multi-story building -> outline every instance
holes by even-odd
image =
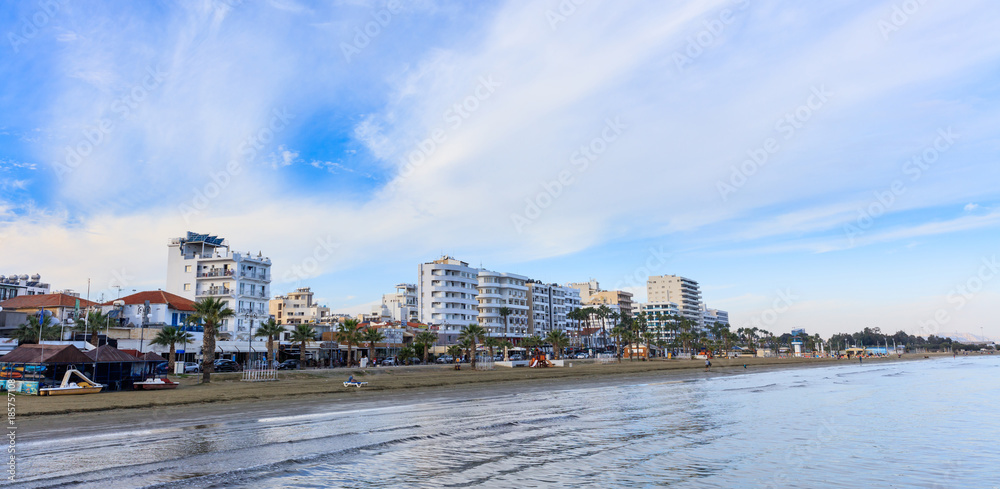
[[[624,291],[598,291],[590,294],[590,299],[583,302],[588,305],[598,307],[601,305],[616,306],[622,316],[632,317],[632,294]]]
[[[277,323],[283,325],[312,324],[329,324],[332,320],[329,308],[314,302],[314,294],[308,286],[304,288],[297,288],[294,292],[277,296],[269,301],[269,315],[274,317]]]
[[[485,328],[488,335],[508,339],[515,343],[528,334],[529,313],[528,298],[529,292],[528,277],[514,274],[480,270],[478,274],[478,323]],[[505,318],[500,314],[503,307],[509,308],[510,314]]]
[[[528,334],[544,337],[551,331],[562,331],[573,337],[579,327],[578,322],[567,317],[570,312],[580,308],[579,289],[560,286],[556,284],[545,284],[538,282],[529,282],[528,305],[530,312],[528,320]]]
[[[699,327],[704,327],[704,318],[702,312],[702,298],[698,282],[687,278],[674,275],[665,275],[661,276],[651,276],[647,281],[647,296],[649,302],[672,302],[679,305],[681,315],[685,318],[694,322]]]
[[[443,341],[450,343],[455,341],[463,326],[476,322],[479,314],[477,297],[478,293],[478,270],[469,267],[468,263],[457,260],[449,256],[444,256],[437,260],[419,265],[417,289],[420,322],[430,325]]]
[[[647,330],[654,332],[657,336],[657,340],[667,341],[668,342],[673,340],[675,331],[675,322],[674,318],[680,315],[680,309],[677,303],[669,302],[651,302],[649,303],[639,304],[633,310],[633,319],[638,319],[640,313],[645,313]]]
[[[590,281],[581,283],[572,283],[566,284],[567,287],[579,289],[579,297],[582,303],[588,303],[592,294],[601,291],[598,281],[592,278]]]
[[[417,285],[403,283],[397,284],[395,293],[389,294],[384,294],[382,298],[382,306],[388,310],[388,314],[392,321],[407,322],[419,322],[419,315],[417,293]]]
[[[21,295],[39,295],[52,293],[50,284],[41,282],[41,276],[37,273],[29,277],[27,274],[18,275],[0,276],[0,300],[4,300]]]
[[[720,323],[725,325],[729,325],[729,317],[728,312],[716,309],[708,308],[703,305],[702,312],[703,323],[706,327],[716,323]]]
[[[172,238],[168,243],[167,278],[167,291],[191,300],[213,297],[220,299],[235,312],[235,317],[224,319],[218,328],[221,337],[235,339],[245,339],[252,334],[260,323],[268,319],[268,303],[271,274],[271,260],[259,254],[232,252],[225,238],[189,232],[185,238]]]

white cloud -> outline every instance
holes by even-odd
[[[967,212],[972,212],[976,210],[980,207],[978,204],[973,203],[969,203],[964,207],[964,211]]]

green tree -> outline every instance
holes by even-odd
[[[554,359],[560,359],[561,357],[562,349],[569,343],[569,339],[565,333],[565,332],[558,330],[552,330],[545,336],[545,341],[551,345],[553,349]]]
[[[374,362],[376,360],[375,349],[375,343],[382,342],[385,340],[385,336],[378,328],[368,327],[362,336],[362,340],[368,343],[369,347],[369,354],[370,360]]]
[[[438,341],[438,336],[432,332],[426,331],[421,332],[417,333],[414,339],[414,344],[422,347],[423,353],[423,362],[425,365],[428,361],[429,348]]]
[[[483,327],[476,323],[470,323],[469,325],[465,326],[459,335],[459,340],[467,344],[471,344],[469,355],[471,365],[474,369],[476,365],[476,348],[478,343],[482,342],[486,335],[486,331]]]
[[[335,333],[338,343],[346,343],[348,346],[348,357],[347,362],[348,366],[354,366],[353,351],[353,346],[359,344],[361,340],[360,325],[356,319],[346,319],[343,323],[339,324]]]
[[[291,335],[291,341],[300,343],[300,350],[299,369],[301,370],[305,364],[306,346],[307,342],[315,340],[316,332],[312,325],[308,324],[298,324],[292,332]]]
[[[406,345],[399,349],[397,354],[400,359],[402,363],[409,365],[412,364],[412,358],[416,356],[416,351],[410,345]]]
[[[458,345],[450,345],[447,349],[447,353],[451,356],[456,359],[460,359],[462,355],[462,347]]]
[[[203,346],[202,383],[211,383],[211,375],[214,371],[215,352],[217,328],[223,321],[234,316],[234,311],[227,306],[227,302],[212,297],[208,297],[194,303],[195,312],[191,317],[202,322],[203,328]]]
[[[38,316],[29,314],[26,318],[27,322],[22,324],[12,333],[12,337],[17,339],[19,344],[39,343],[39,332],[41,328],[41,336],[43,341],[56,340],[60,340],[61,331],[60,327],[51,316],[42,316],[45,318],[39,323]]]
[[[276,360],[274,344],[276,338],[280,338],[280,335],[286,331],[284,325],[278,324],[274,318],[269,318],[268,321],[261,323],[258,327],[255,333],[255,336],[260,337],[267,337],[267,358],[272,366]]]
[[[81,331],[85,333],[90,333],[90,342],[97,347],[99,341],[97,337],[99,334],[100,330],[109,328],[112,323],[117,324],[117,321],[112,319],[109,314],[105,314],[98,310],[91,310],[86,313],[85,317],[81,318],[77,318],[74,322],[73,331]]]
[[[494,358],[495,354],[495,350],[500,346],[501,342],[498,338],[490,336],[485,338],[483,342],[484,346],[488,348],[490,358]]]
[[[152,345],[169,346],[168,363],[170,372],[174,371],[176,351],[175,346],[178,343],[185,345],[193,342],[194,338],[192,334],[173,326],[164,326],[156,335],[150,343]]]

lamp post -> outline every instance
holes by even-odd
[[[251,363],[252,342],[253,336],[253,324],[259,316],[253,308],[253,303],[251,303],[250,308],[244,311],[244,317],[248,322],[248,349],[247,354],[248,356],[246,364],[248,368]]]

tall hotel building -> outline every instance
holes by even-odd
[[[417,290],[420,322],[436,327],[440,339],[449,343],[453,343],[464,326],[477,321],[479,313],[478,304],[479,271],[468,266],[468,263],[457,260],[449,256],[444,256],[437,260],[419,265]]]
[[[269,318],[268,308],[271,260],[259,254],[231,252],[227,240],[211,235],[188,232],[186,237],[170,239],[168,243],[167,276],[166,291],[191,300],[213,297],[220,299],[235,312],[234,317],[225,319],[218,328],[219,333],[234,339],[246,339],[260,324]]]
[[[699,327],[704,327],[704,320],[702,310],[702,298],[698,282],[693,280],[675,275],[664,275],[662,276],[650,276],[647,282],[647,295],[649,303],[663,303],[672,302],[678,304],[680,313],[683,317],[692,321]]]

